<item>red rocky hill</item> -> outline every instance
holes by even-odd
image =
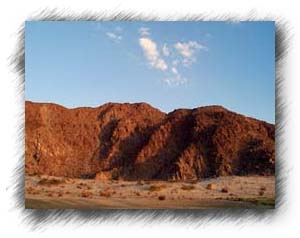
[[[105,179],[109,178],[130,180],[141,179],[192,179],[219,176],[256,174],[265,175],[275,174],[275,129],[274,125],[238,114],[219,106],[210,106],[193,109],[180,109],[166,114],[145,103],[128,104],[109,103],[96,108],[85,107],[73,109],[68,109],[55,104],[41,103],[35,103],[27,101],[25,106],[26,156],[26,174],[44,174],[60,176],[89,178],[94,177]]]

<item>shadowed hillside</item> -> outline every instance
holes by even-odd
[[[145,103],[128,104],[108,103],[96,108],[85,107],[73,109],[68,109],[58,105],[43,103],[35,103],[27,101],[25,106],[26,114],[25,128],[26,132],[26,174],[46,174],[50,175],[87,178],[94,177],[101,179],[124,179],[128,180],[143,179],[191,179],[231,175],[246,175],[250,174],[269,175],[275,173],[275,129],[274,125],[231,112],[220,106],[210,106],[193,109],[180,109],[166,114]]]

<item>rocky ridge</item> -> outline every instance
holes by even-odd
[[[209,106],[192,109],[179,109],[167,114],[160,111],[145,103],[108,103],[96,108],[85,107],[70,109],[51,103],[36,103],[25,101],[25,168],[26,174],[45,174],[58,176],[106,179],[145,180],[183,180],[232,175],[247,175],[251,174],[266,175],[271,175],[275,173],[275,126],[271,124],[232,112],[220,106]]]

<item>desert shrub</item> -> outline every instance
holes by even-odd
[[[64,183],[64,180],[63,179],[51,178],[42,178],[38,183],[38,185],[56,185]]]
[[[188,182],[188,183],[192,184],[196,184],[200,181],[196,180],[191,180],[186,182]]]
[[[191,190],[195,189],[195,186],[191,185],[182,185],[181,189],[184,190]]]
[[[161,195],[157,198],[160,200],[165,200],[166,198],[166,196],[165,195]]]
[[[266,191],[266,187],[264,186],[263,186],[259,189],[262,191]]]
[[[92,193],[88,191],[82,191],[81,196],[82,197],[83,197],[87,198],[92,197]]]
[[[221,192],[224,193],[228,193],[228,189],[229,188],[225,187],[221,189]]]
[[[82,179],[95,179],[96,175],[97,174],[93,173],[91,174],[84,174],[79,177]]]
[[[100,191],[99,195],[103,197],[111,197],[111,193],[108,191]]]
[[[156,184],[152,185],[147,189],[152,192],[155,191],[161,191],[161,190],[166,188],[166,186],[161,184]]]
[[[216,185],[211,183],[209,183],[206,188],[209,190],[213,190],[216,189]]]

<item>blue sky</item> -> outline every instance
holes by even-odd
[[[168,112],[178,108],[192,108],[208,105],[221,105],[236,112],[274,123],[275,119],[275,27],[274,22],[119,22],[26,22],[25,34],[25,98],[32,101],[57,103],[70,108],[81,106],[98,106],[108,102],[146,102],[163,111]]]

